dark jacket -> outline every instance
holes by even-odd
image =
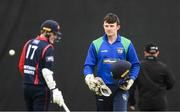
[[[130,93],[129,104],[131,105],[135,105],[135,100],[134,95],[135,87],[137,87],[138,91],[138,106],[139,110],[167,110],[168,104],[166,92],[174,86],[175,80],[174,76],[171,71],[166,64],[163,63],[159,61],[154,57],[147,57],[145,60],[141,61],[141,67],[139,76],[135,82],[135,83],[131,89]]]

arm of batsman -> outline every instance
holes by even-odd
[[[42,74],[48,87],[50,90],[55,89],[56,85],[56,83],[53,78],[53,71],[52,71],[47,68],[43,68],[42,70]]]
[[[53,103],[55,103],[59,105],[60,106],[62,106],[64,102],[64,101],[61,91],[60,92],[58,88],[56,88],[56,83],[53,78],[53,72],[47,68],[43,68],[42,70],[42,74],[45,80],[48,87],[52,92],[53,99],[52,97],[53,101]]]

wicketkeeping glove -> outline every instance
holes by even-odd
[[[85,77],[85,81],[88,86],[90,90],[95,91],[96,85],[96,81],[93,74],[89,74]]]
[[[134,80],[129,78],[125,80],[125,82],[119,85],[119,88],[126,91],[130,89],[131,85],[132,86],[134,82]]]
[[[97,95],[102,96],[102,94],[100,90],[101,86],[104,85],[105,85],[105,84],[101,78],[99,77],[95,77],[95,87],[94,91],[96,94]]]
[[[99,77],[94,77],[94,75],[93,74],[89,74],[85,77],[85,81],[91,91],[92,89],[93,93],[94,91],[96,95],[103,96],[101,95],[106,96],[110,96],[112,92],[111,91],[106,85],[103,80]]]
[[[62,106],[64,102],[63,95],[62,97],[62,92],[58,90],[58,88],[57,88],[53,90],[52,91],[53,95],[52,93],[53,101],[53,103],[55,103],[59,105],[60,106]]]
[[[97,85],[95,89],[95,93],[100,96],[102,96],[102,95],[107,97],[111,95],[112,93],[112,92],[107,85],[106,85],[102,79],[102,78],[99,77],[95,77],[96,82],[97,81],[96,85]]]

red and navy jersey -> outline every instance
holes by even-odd
[[[51,70],[52,70],[53,65],[54,61],[54,49],[52,45],[52,44],[49,43],[47,38],[42,36],[38,36],[37,38],[29,40],[24,46],[21,55],[19,63],[19,70],[24,80],[24,84],[41,85],[46,85],[46,83],[44,79],[42,74],[42,70],[43,68],[47,68]]]

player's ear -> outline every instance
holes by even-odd
[[[158,52],[157,50],[157,56],[161,55],[160,54],[159,50]]]
[[[144,52],[144,56],[148,56],[148,54],[145,50]]]
[[[117,28],[118,31],[120,29],[120,25],[118,23]]]

